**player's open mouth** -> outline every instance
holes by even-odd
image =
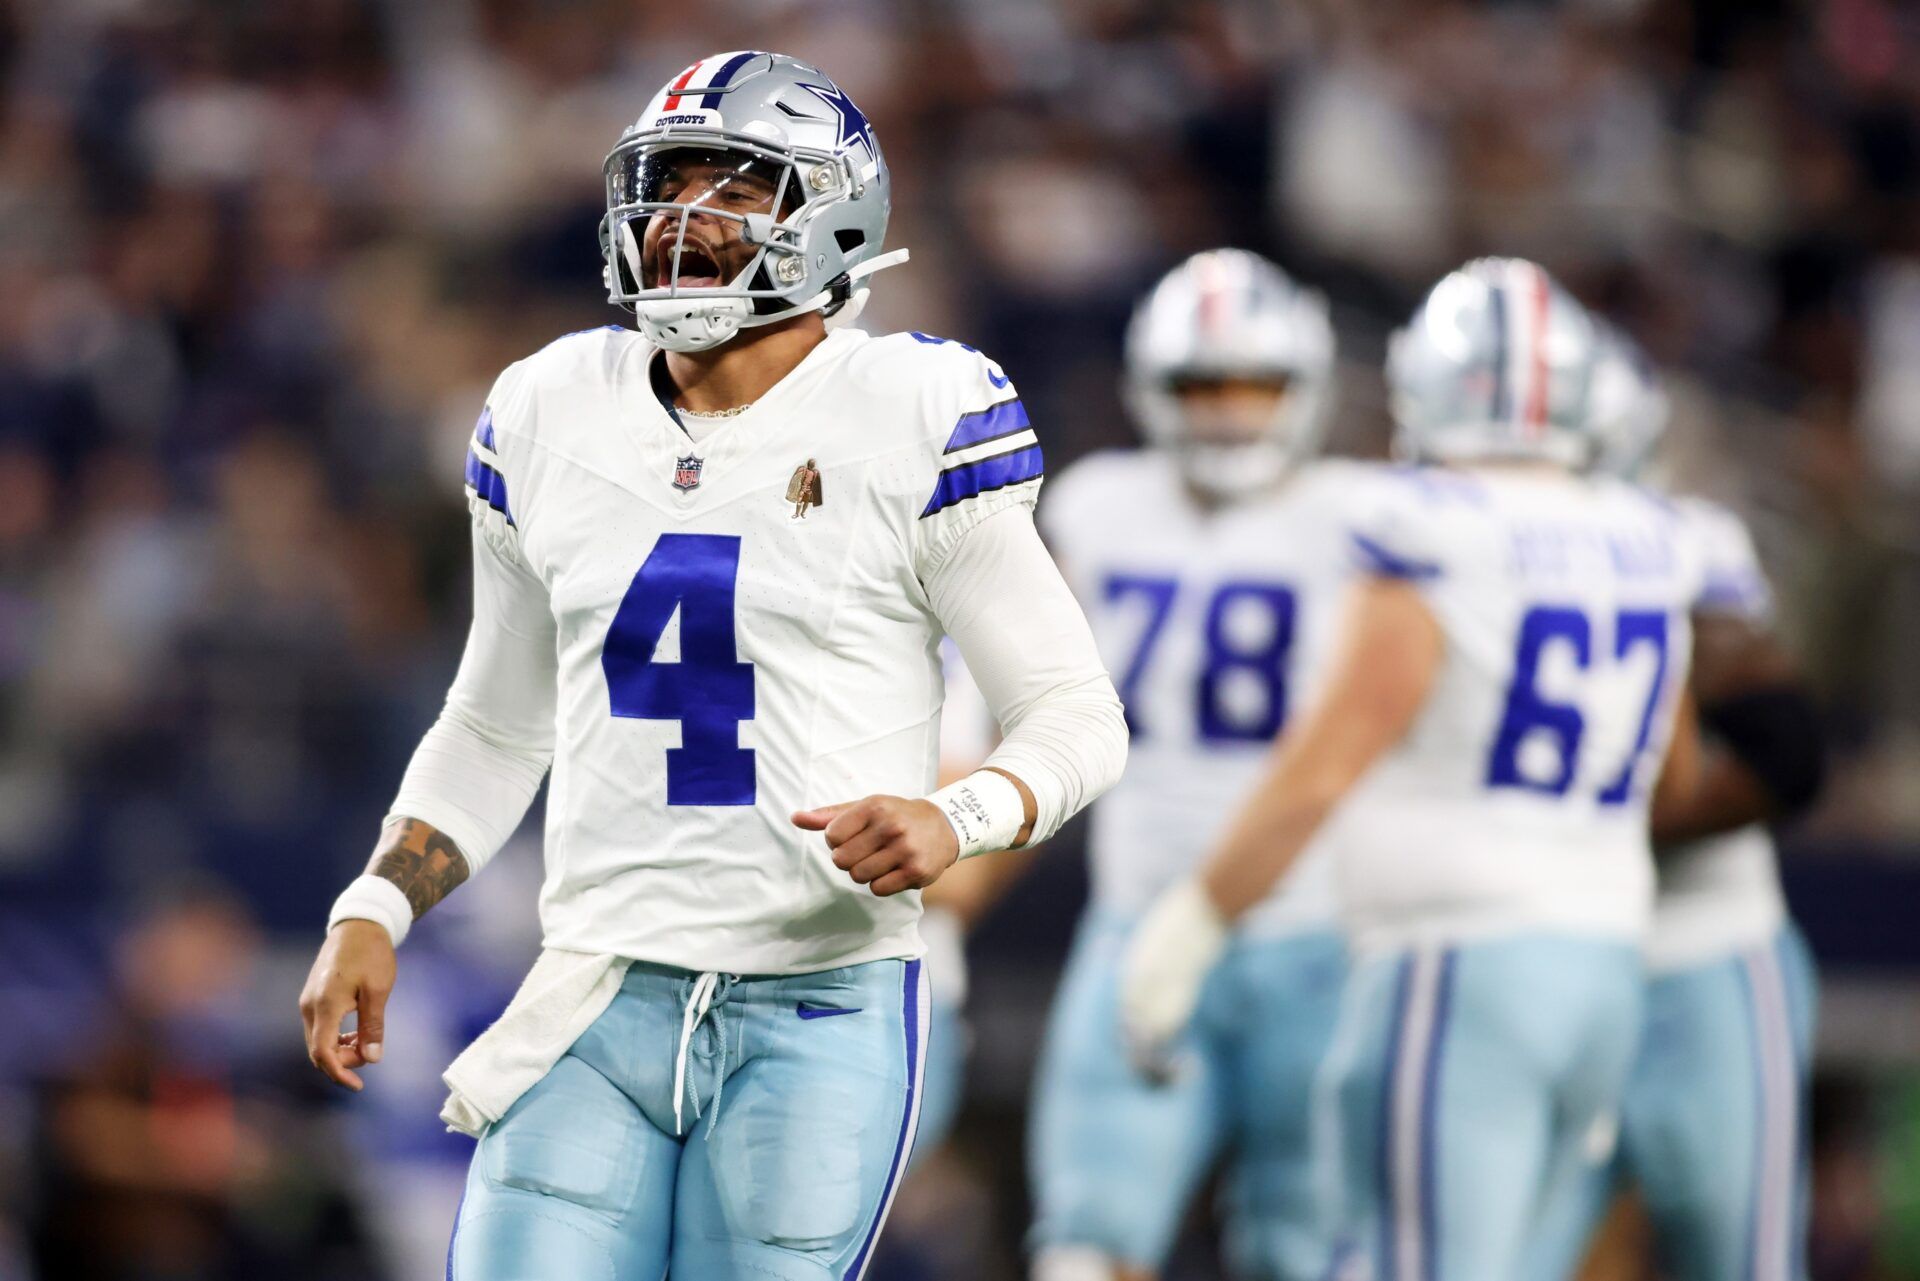
[[[701,247],[689,242],[679,248],[677,252],[679,271],[677,281],[671,273],[677,250],[671,246],[663,247],[660,274],[663,279],[672,280],[681,288],[704,288],[717,287],[723,284],[718,263],[713,256]]]

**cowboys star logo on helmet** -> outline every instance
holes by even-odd
[[[857,144],[864,148],[870,158],[877,159],[878,155],[872,132],[865,115],[853,103],[846,93],[833,84],[805,84],[801,86],[814,94],[834,110],[839,121],[840,145],[848,147]]]
[[[741,330],[819,310],[836,326],[850,322],[864,301],[868,275],[906,260],[906,251],[880,252],[891,202],[889,173],[868,120],[845,92],[819,69],[786,55],[741,50],[702,59],[664,86],[608,156],[604,167],[607,207],[600,231],[608,299],[633,311],[641,333],[658,347],[679,351],[706,350],[729,340]]]

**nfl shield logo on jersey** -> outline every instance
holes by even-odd
[[[700,484],[703,461],[699,456],[688,455],[677,458],[672,483],[675,488],[684,492],[697,488]]]

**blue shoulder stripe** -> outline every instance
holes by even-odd
[[[504,478],[493,468],[482,462],[471,449],[467,453],[465,469],[465,482],[493,508],[501,512],[510,526],[516,525],[508,503],[507,487]]]
[[[1016,397],[961,416],[943,449],[946,454],[1014,435],[1029,428],[1031,424],[1022,402]]]
[[[1351,539],[1363,569],[1376,576],[1415,581],[1427,580],[1440,576],[1439,565],[1405,558],[1358,532],[1351,532]]]
[[[1770,597],[1770,592],[1765,580],[1757,574],[1748,573],[1739,575],[1717,574],[1708,576],[1695,602],[1698,607],[1756,609],[1766,604]]]
[[[497,450],[493,427],[493,423],[490,406],[486,406],[483,410],[476,426],[476,438],[479,444],[490,450]]]
[[[1041,447],[1033,445],[946,469],[940,475],[932,496],[921,514],[923,518],[977,495],[1039,478],[1045,474]]]

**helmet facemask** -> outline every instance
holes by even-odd
[[[629,136],[609,155],[605,168],[609,211],[600,226],[610,300],[633,309],[643,333],[658,346],[681,351],[705,350],[730,340],[739,329],[815,309],[832,310],[845,301],[847,290],[827,290],[827,297],[800,297],[819,288],[809,284],[804,257],[806,224],[822,206],[852,190],[856,179],[846,161],[828,154],[776,148],[732,135],[714,142],[659,134]]]
[[[1135,381],[1129,389],[1132,408],[1151,440],[1174,455],[1187,482],[1202,493],[1227,502],[1270,488],[1319,447],[1320,416],[1312,380],[1274,369],[1256,375],[1177,371],[1159,379]]]

